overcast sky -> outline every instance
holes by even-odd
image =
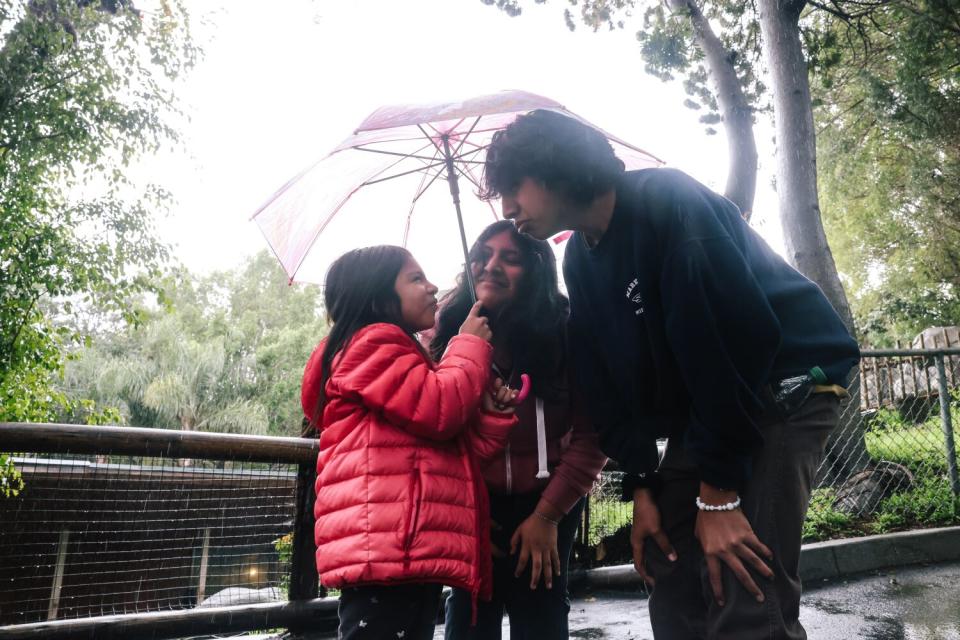
[[[161,231],[185,266],[200,272],[231,267],[267,245],[249,216],[286,180],[336,147],[373,109],[386,104],[455,100],[505,89],[521,89],[552,98],[605,130],[649,151],[721,192],[728,166],[724,133],[707,137],[696,113],[682,105],[685,95],[679,82],[665,84],[645,73],[633,32],[568,31],[563,22],[561,0],[530,6],[516,19],[476,0],[353,0],[336,2],[300,0],[191,0],[190,5],[207,55],[178,90],[191,119],[184,129],[184,143],[176,151],[144,160],[137,172],[172,191],[178,202],[170,216],[160,221]],[[770,123],[761,122],[757,131],[761,165],[753,224],[776,250],[782,251],[781,231],[775,213],[776,197],[770,186],[774,165]],[[409,203],[397,203],[403,215]]]

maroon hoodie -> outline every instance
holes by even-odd
[[[589,492],[608,458],[599,450],[598,437],[593,428],[580,411],[575,411],[570,402],[556,403],[545,402],[531,394],[516,411],[520,423],[511,431],[505,450],[480,464],[488,488],[492,494],[518,494],[542,491],[543,497],[561,512],[567,513],[577,501]],[[538,447],[538,414],[542,414],[543,436]]]

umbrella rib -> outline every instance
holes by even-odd
[[[357,191],[364,186],[387,180],[418,171],[422,171],[430,168],[429,164],[427,167],[377,180],[371,181],[368,179],[350,191],[337,205],[334,209],[324,220],[307,249],[289,277],[290,281],[292,282],[300,268],[303,264],[312,247],[328,225],[344,205]],[[404,160],[400,158],[394,162],[373,174],[371,177],[379,175],[392,168]],[[424,145],[424,149],[428,145]]]
[[[445,162],[437,162],[414,169],[382,178],[364,181],[360,186],[367,186],[412,174],[425,171],[432,168],[445,166]],[[388,168],[392,168],[395,164]]]
[[[462,148],[471,134],[479,123],[482,116],[477,116],[473,124],[467,132],[462,137],[459,144],[453,153],[454,156],[458,156]]]
[[[431,161],[435,161],[437,157],[436,154],[432,157],[413,154],[408,154],[400,152],[389,151],[364,147],[362,146],[357,146],[352,149],[366,152],[386,155],[399,156],[403,158],[410,158]]]
[[[470,155],[475,155],[480,152],[486,150],[487,146],[478,146],[478,147],[465,152],[462,154],[453,156],[453,159],[458,162],[465,164],[485,164],[485,162],[480,160],[470,160],[464,159]]]
[[[436,179],[439,174],[439,172],[424,186],[429,174],[425,172],[418,188],[418,191],[414,198],[412,199],[405,225],[402,246],[406,249],[408,240],[412,216],[417,202],[426,189],[429,188]]]
[[[426,191],[439,177],[443,175],[443,171],[438,171],[433,174],[428,183],[420,189],[414,198],[414,203],[418,201],[422,197]],[[431,174],[424,173],[424,181]],[[420,185],[423,185],[422,181]]]
[[[358,188],[364,186],[374,184],[420,171],[428,169],[435,165],[429,165],[384,178],[373,180],[369,179],[380,175],[395,167],[403,161],[408,156],[404,156],[399,158],[394,162],[373,174],[367,180],[360,184]],[[424,146],[416,151],[418,152],[430,145],[423,145]]]
[[[417,124],[418,128],[434,147],[438,152],[442,152],[442,150],[438,144],[430,134],[425,130],[421,124]],[[435,133],[439,134],[436,129],[431,126]],[[430,126],[429,124],[426,126]]]
[[[475,179],[473,175],[464,170],[466,169],[455,164],[454,167],[459,174],[461,175],[469,182],[479,189],[480,187],[479,183]]]

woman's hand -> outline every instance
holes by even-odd
[[[492,413],[513,414],[516,408],[515,402],[518,392],[507,387],[501,378],[495,378],[492,389],[484,392],[482,399],[482,409],[488,413]]]
[[[516,578],[520,576],[529,563],[531,567],[530,589],[536,589],[542,575],[546,588],[551,590],[554,577],[561,574],[560,558],[558,552],[558,527],[556,523],[564,516],[551,506],[541,501],[534,512],[519,525],[511,539],[511,554],[516,554],[519,547],[519,557],[515,573]]]
[[[477,301],[470,310],[459,331],[460,334],[467,334],[476,336],[489,342],[493,335],[488,323],[488,318],[479,315],[482,305],[481,301]]]

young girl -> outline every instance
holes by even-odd
[[[574,411],[565,367],[568,302],[559,290],[554,256],[548,244],[519,233],[510,221],[491,224],[474,244],[470,255],[476,294],[493,327],[494,372],[508,380],[516,380],[522,372],[530,374],[534,392],[516,409],[520,424],[511,432],[506,449],[482,466],[490,497],[494,544],[501,552],[493,561],[494,590],[492,602],[480,604],[477,624],[471,628],[471,600],[469,592],[456,588],[447,602],[446,640],[500,640],[504,610],[509,616],[512,639],[566,640],[568,633],[567,565],[584,500],[606,460],[591,425]],[[470,292],[463,281],[444,301],[430,350],[438,354],[453,344],[457,328],[470,311]]]
[[[340,638],[397,638],[408,640],[432,638],[442,583],[452,585],[476,597],[489,597],[490,583],[488,502],[476,459],[493,456],[502,446],[516,421],[509,406],[516,394],[496,381],[490,394],[491,330],[475,304],[436,366],[414,338],[414,333],[433,327],[438,293],[409,253],[400,247],[378,246],[347,252],[330,267],[325,284],[325,305],[333,326],[329,335],[314,351],[305,369],[302,391],[303,411],[320,432],[315,509],[316,562],[323,586],[340,589]]]

